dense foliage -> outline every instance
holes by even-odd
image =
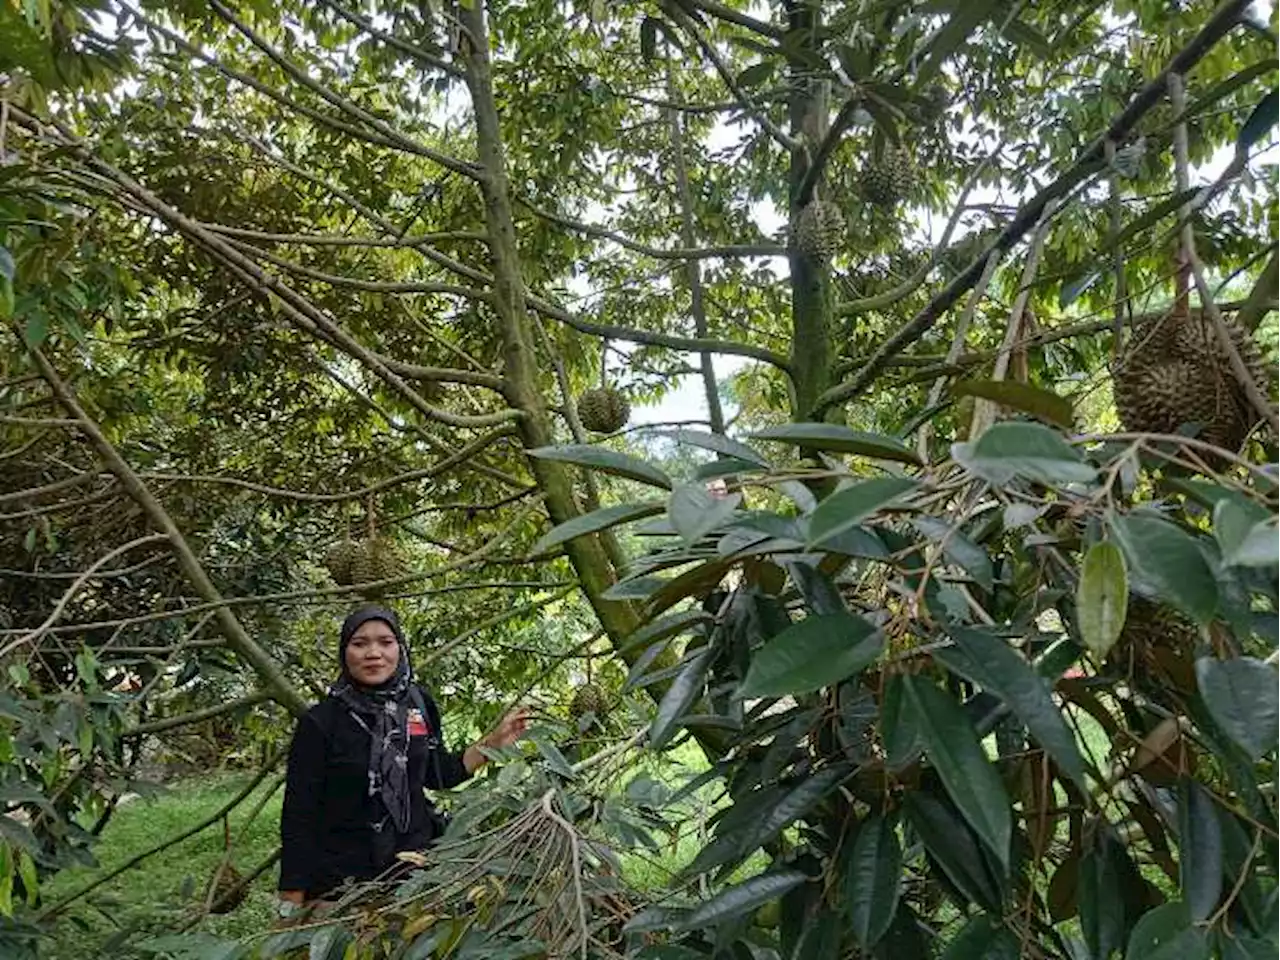
[[[312,956],[1251,957],[1276,949],[1276,249],[1275,114],[1276,5],[1243,3],[733,0],[182,3],[0,0],[0,910],[4,950],[32,952],[78,901],[43,902],[41,880],[91,854],[121,797],[143,790],[158,766],[238,764],[270,776],[295,715],[333,675],[333,621],[362,594],[395,602],[415,639],[415,668],[446,704],[457,736],[481,731],[521,698],[539,703],[538,734],[457,798],[451,836],[401,885],[355,889],[341,920],[238,944],[191,932],[156,941],[121,930],[111,951],[208,958],[279,954],[310,940]],[[615,854],[662,850],[710,816],[704,849],[661,890],[636,889]],[[707,767],[683,785],[637,770],[677,743],[697,743]],[[690,382],[701,387],[706,414],[646,427],[643,409]],[[221,906],[211,884],[178,927]]]

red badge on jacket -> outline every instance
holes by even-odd
[[[410,708],[407,713],[407,726],[409,737],[417,737],[428,736],[430,732],[430,726],[420,710],[416,708]]]

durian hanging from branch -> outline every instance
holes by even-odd
[[[824,262],[830,259],[840,248],[843,242],[846,224],[844,216],[839,206],[833,202],[815,197],[801,211],[796,220],[793,236],[794,246],[814,260]]]
[[[393,539],[378,534],[375,504],[371,497],[366,510],[366,536],[362,539],[352,539],[349,533],[326,552],[325,565],[335,582],[342,587],[371,583],[403,576],[407,569],[405,561]],[[367,599],[377,599],[384,592],[377,587],[359,591]]]
[[[577,415],[583,426],[591,432],[605,434],[617,432],[625,427],[630,418],[630,404],[626,397],[615,388],[609,386],[607,375],[607,360],[608,341],[603,341],[601,352],[601,387],[584,391],[576,401]]]
[[[916,170],[910,149],[903,144],[889,143],[878,135],[873,142],[872,148],[862,167],[859,190],[864,200],[871,205],[884,208],[892,208],[908,197],[914,188],[916,179]]]

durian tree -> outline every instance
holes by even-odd
[[[1273,528],[1274,344],[1276,182],[1256,156],[1273,143],[1275,30],[1245,4],[923,2],[381,3],[130,4],[0,5],[0,145],[3,476],[7,676],[23,710],[9,726],[73,703],[73,724],[5,768],[11,786],[77,782],[9,867],[22,881],[85,839],[53,829],[85,809],[108,810],[123,736],[200,715],[148,713],[152,693],[214,663],[231,681],[215,697],[230,716],[300,710],[332,667],[322,626],[359,594],[389,596],[439,649],[421,668],[475,704],[471,723],[492,721],[503,695],[577,678],[589,692],[560,704],[580,720],[599,704],[592,672],[564,667],[585,650],[652,698],[651,747],[686,734],[700,743],[733,797],[710,854],[692,870],[708,893],[758,847],[775,863],[760,881],[621,928],[643,899],[610,900],[611,922],[555,949],[701,955],[738,937],[787,956],[953,951],[1066,956],[1075,918],[1091,956],[1181,936],[1254,955],[1274,890],[1275,865],[1234,841],[1274,838],[1274,794],[1263,793],[1273,702],[1259,694],[1249,715],[1223,714],[1232,684],[1273,677],[1274,560],[1261,543]],[[563,851],[594,842],[595,806],[545,796],[575,797],[567,760],[541,744],[538,763],[504,780],[506,813],[477,809],[457,834],[510,814],[508,842],[582,815]],[[1099,914],[1147,856],[1172,880],[1208,803],[1236,818],[1219,830],[1221,870],[1239,889],[1221,904],[1180,876],[1185,915],[1151,899]],[[1065,716],[1082,709],[1114,737],[1126,776],[1078,770],[1013,655],[1044,677]],[[752,685],[789,629],[847,672],[801,691]],[[691,374],[705,386],[707,418],[664,434],[628,428],[628,416]],[[603,635],[491,656],[511,628],[543,635],[573,590]],[[991,777],[1034,781],[1018,804],[1016,858],[978,806],[1007,807]],[[670,444],[708,460],[679,474],[635,457]],[[779,934],[742,929],[750,910],[785,893]],[[1001,747],[991,774],[955,711]],[[478,907],[446,881],[432,896],[463,917]],[[1148,627],[1107,650],[1125,610]],[[1190,602],[1168,585],[1205,579],[1219,585]],[[132,698],[102,687],[141,671],[144,687]],[[1115,836],[1125,804],[1144,837]],[[861,619],[832,635],[814,625],[844,615]],[[621,893],[605,883],[587,897],[597,906]],[[986,794],[956,795],[966,776]]]

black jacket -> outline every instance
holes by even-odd
[[[344,704],[331,696],[313,707],[297,724],[290,750],[280,829],[282,848],[279,890],[304,890],[308,899],[323,895],[343,883],[346,878],[372,879],[392,864],[397,851],[423,848],[436,836],[437,826],[423,789],[448,789],[469,778],[460,754],[444,750],[439,712],[433,700],[424,693],[428,734],[410,736],[409,771],[411,794],[411,815],[408,833],[396,834],[380,797],[368,796],[369,734],[361,728]],[[374,825],[385,821],[379,831]]]

